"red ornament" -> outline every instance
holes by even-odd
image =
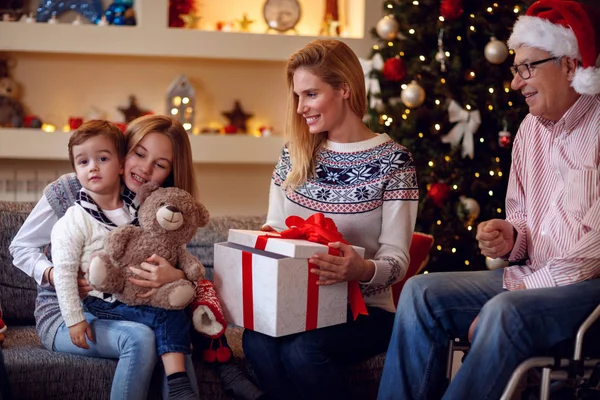
[[[464,10],[463,7],[462,0],[442,0],[440,7],[440,12],[441,16],[445,19],[449,21],[457,19],[461,16]]]
[[[393,57],[385,61],[382,71],[384,78],[390,81],[394,82],[398,82],[402,80],[406,75],[406,68],[404,63],[401,58]]]
[[[194,0],[169,0],[169,27],[182,27],[186,24],[184,22],[180,17],[180,15],[186,15],[195,12]]]
[[[499,143],[500,147],[505,148],[509,148],[511,144],[512,140],[512,136],[510,132],[505,129],[505,130],[499,132]]]
[[[225,125],[223,129],[224,133],[229,134],[234,134],[238,132],[238,128],[235,126],[231,124],[227,124],[229,125]]]
[[[427,194],[429,198],[431,198],[435,205],[440,208],[444,205],[445,201],[449,198],[451,191],[450,187],[444,183],[435,183],[431,185]]]
[[[69,117],[68,121],[70,130],[73,131],[79,128],[83,123],[83,118],[79,117]]]

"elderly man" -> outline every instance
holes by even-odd
[[[600,41],[599,21],[591,8],[572,1],[540,0],[531,5],[526,14],[518,19],[508,43],[515,52],[512,87],[525,97],[530,113],[523,121],[514,141],[513,160],[506,202],[507,220],[488,220],[478,225],[477,236],[482,254],[494,258],[503,257],[517,264],[503,270],[431,274],[414,277],[407,282],[401,294],[380,388],[379,399],[499,399],[513,371],[523,360],[546,351],[564,340],[571,339],[579,326],[600,302],[600,149]],[[472,339],[471,351],[449,386],[446,385],[445,372],[449,338]]]

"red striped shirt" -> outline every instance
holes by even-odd
[[[592,96],[582,95],[559,121],[552,121],[530,115],[525,118],[515,138],[512,155],[512,164],[506,200],[507,219],[517,231],[515,245],[509,256],[510,262],[528,258],[525,265],[507,267],[504,272],[504,288],[514,290],[524,283],[527,288],[538,288],[568,285],[600,276],[600,188],[599,184],[600,95]]]

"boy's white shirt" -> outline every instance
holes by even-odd
[[[105,226],[95,219],[80,206],[76,204],[68,209],[63,217],[58,220],[52,229],[50,240],[52,244],[52,259],[54,267],[54,282],[62,315],[67,327],[71,326],[85,320],[83,309],[79,295],[77,282],[78,272],[81,265],[83,272],[87,271],[92,254],[102,249],[104,245],[104,240],[109,231]],[[119,226],[132,222],[129,213],[123,208],[115,210],[104,211],[106,216]],[[89,295],[103,298],[102,292],[92,291]]]

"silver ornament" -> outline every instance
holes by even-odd
[[[425,97],[425,91],[417,82],[413,80],[406,88],[402,90],[401,95],[401,100],[404,105],[410,108],[414,108],[418,107],[424,103]]]
[[[484,53],[486,60],[493,64],[500,64],[504,62],[507,58],[509,54],[509,51],[505,43],[496,39],[496,38],[492,36],[490,40],[484,49]]]
[[[502,268],[508,266],[509,262],[500,258],[493,259],[489,257],[486,257],[485,262],[486,265],[488,269],[492,270]]]
[[[457,213],[460,218],[465,221],[471,223],[476,220],[480,213],[480,206],[475,199],[464,196],[460,196],[459,200],[459,204],[457,208]]]
[[[380,37],[385,40],[393,40],[397,38],[399,29],[399,25],[393,16],[388,15],[379,20],[376,26],[376,31],[379,36]]]

